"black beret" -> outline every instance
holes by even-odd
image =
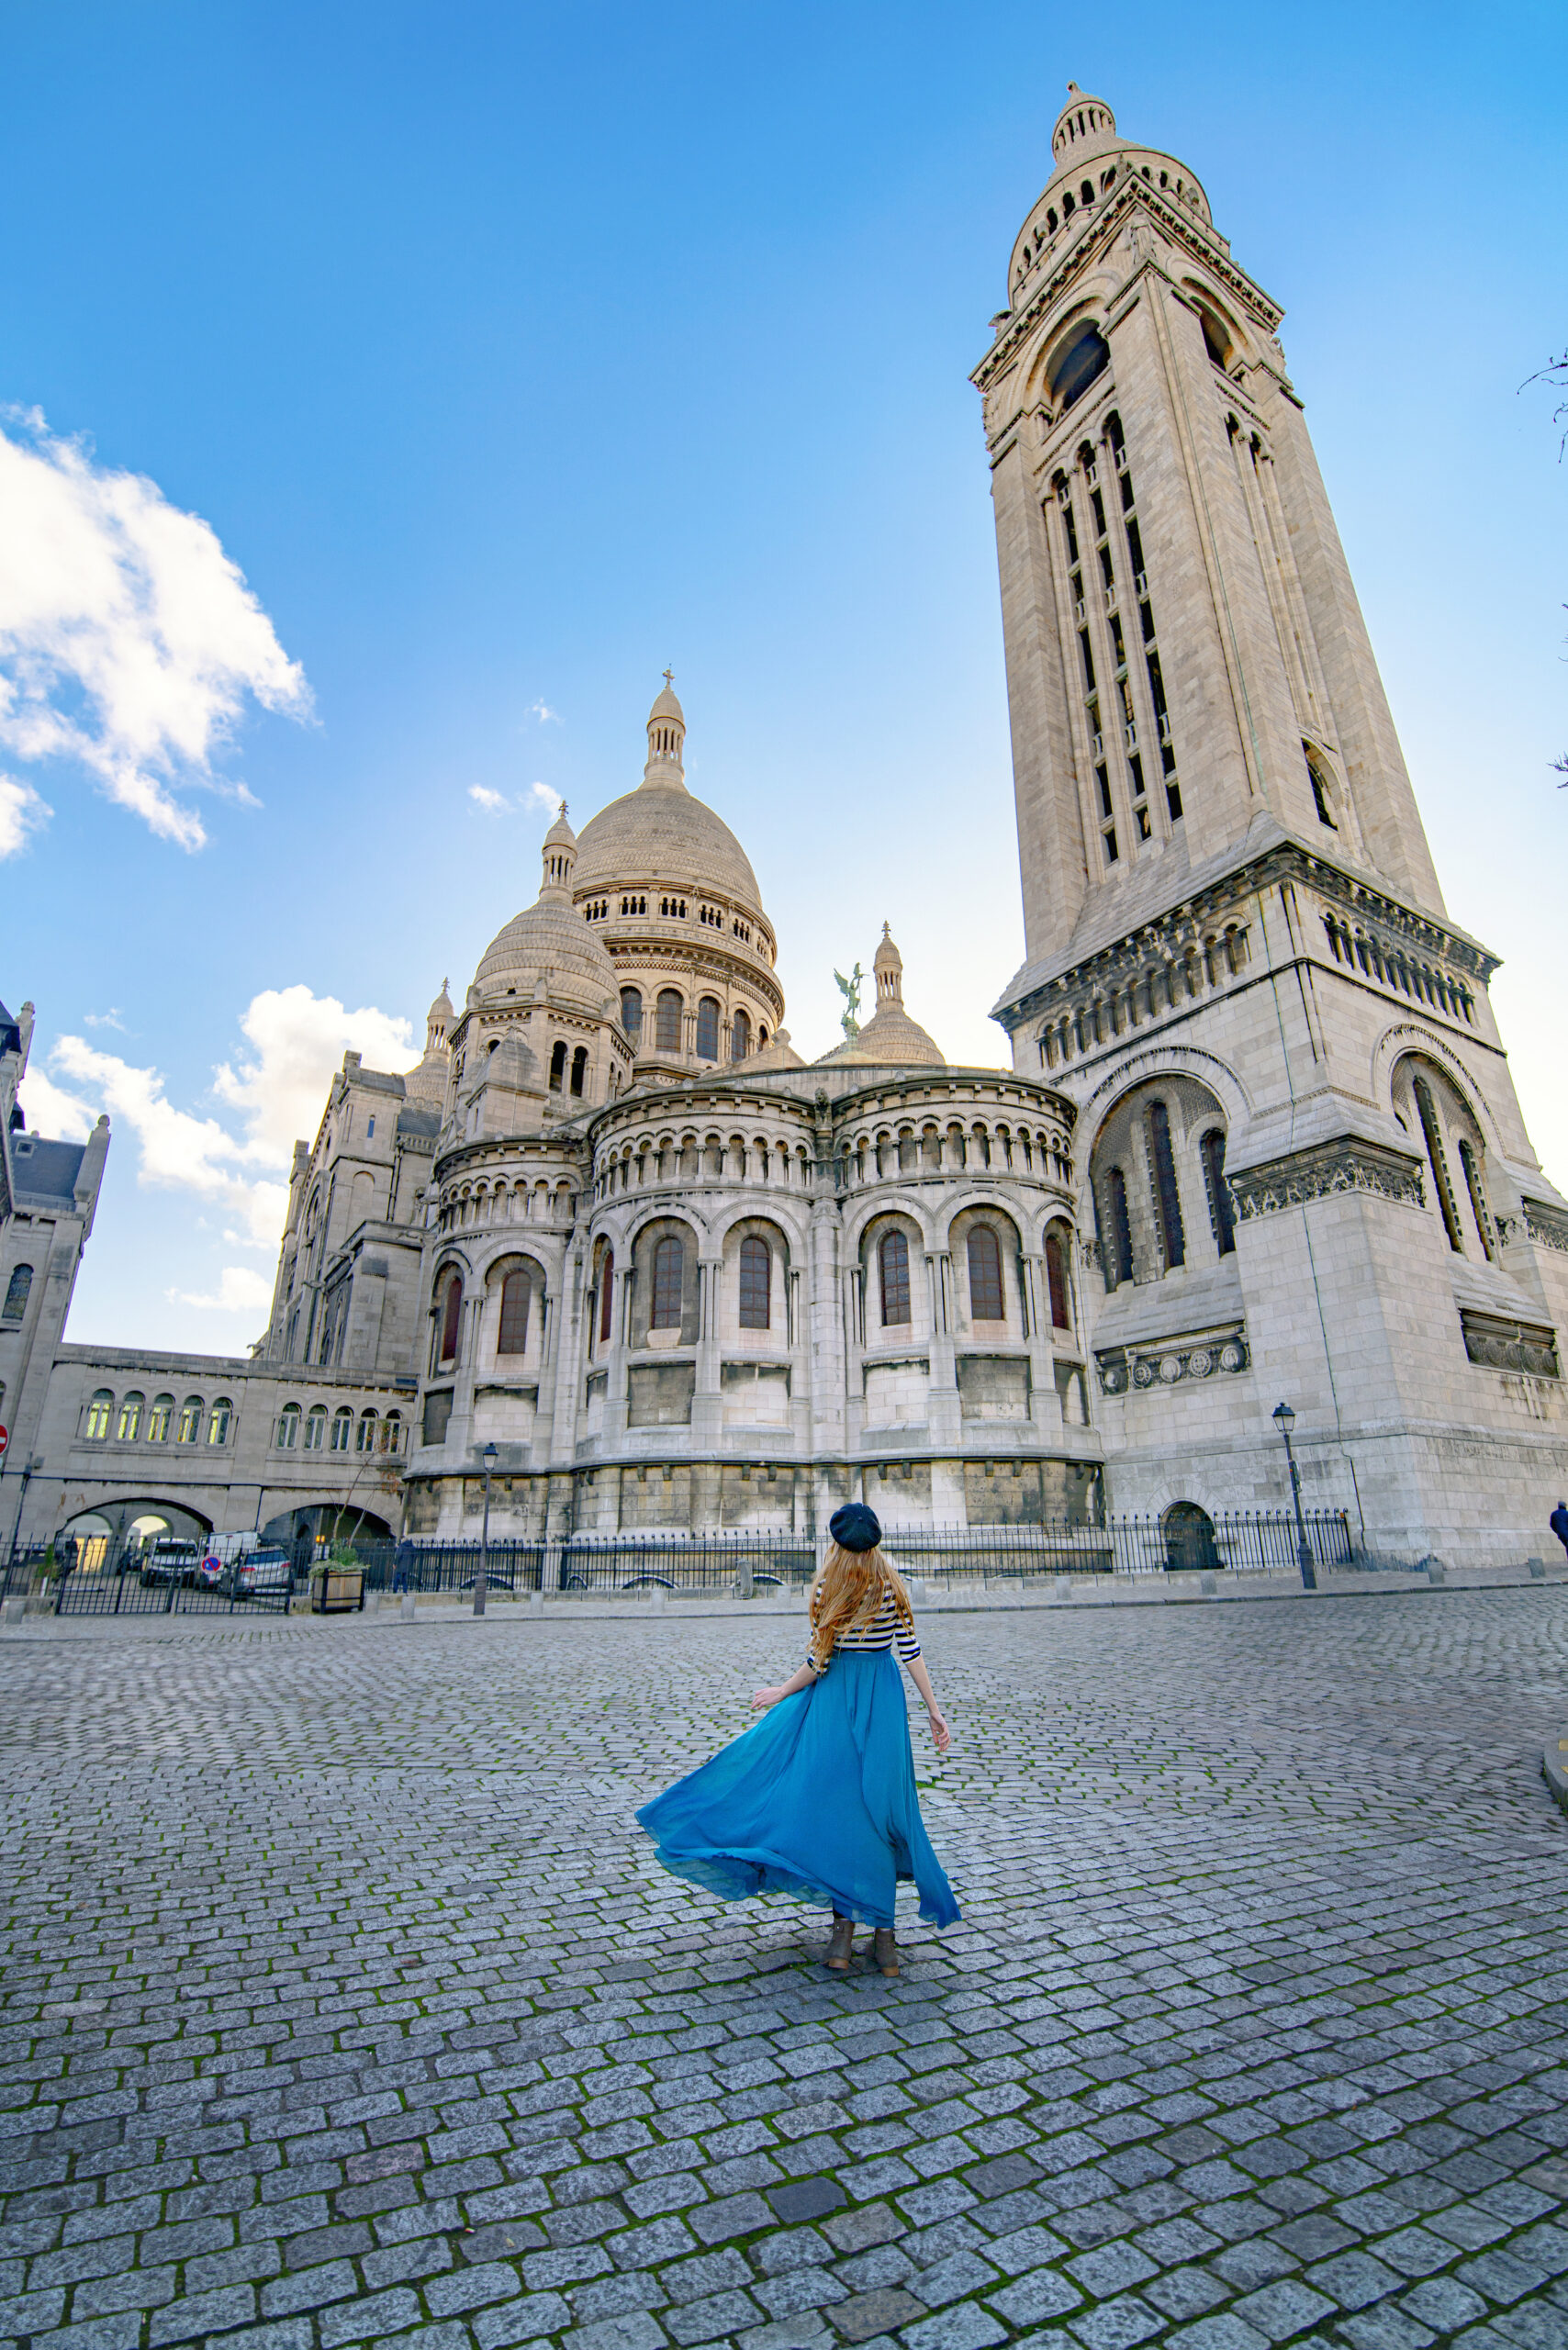
[[[881,1539],[881,1528],[876,1515],[863,1503],[849,1503],[840,1507],[830,1519],[829,1531],[832,1538],[845,1550],[854,1552],[865,1552],[877,1546]]]

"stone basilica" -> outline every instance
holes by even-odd
[[[1188,167],[1122,138],[1105,104],[1073,89],[1053,135],[1054,172],[1017,239],[980,388],[995,501],[1028,959],[997,1004],[1014,1069],[954,1069],[902,1007],[900,955],[884,930],[871,1018],[810,1068],[790,1046],[773,929],[743,846],[684,783],[685,716],[668,680],[649,714],[644,780],[574,834],[564,811],[545,839],[541,892],[487,947],[459,1009],[442,989],[417,1069],[394,1076],[344,1058],[313,1146],[297,1145],[270,1325],[252,1358],[163,1357],[66,1344],[62,1316],[101,1176],[106,1131],[83,1151],[6,1134],[0,1406],[15,1422],[0,1538],[39,1539],[91,1511],[113,1531],[151,1507],[211,1527],[289,1528],[336,1512],[419,1538],[476,1532],[487,1455],[496,1535],[756,1526],[815,1534],[842,1498],[861,1494],[893,1525],[1277,1506],[1286,1500],[1272,1406],[1294,1405],[1307,1501],[1344,1510],[1372,1553],[1508,1561],[1533,1548],[1568,1472],[1561,1356],[1568,1305],[1568,1206],[1542,1176],[1526,1136],[1486,991],[1497,959],[1449,919],[1268,296],[1237,265]],[[0,1084],[26,1065],[26,1024],[0,1018]]]

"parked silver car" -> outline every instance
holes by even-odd
[[[263,1595],[275,1596],[287,1592],[292,1586],[292,1562],[288,1552],[280,1547],[253,1549],[236,1557],[226,1564],[218,1589],[232,1598],[247,1598]]]

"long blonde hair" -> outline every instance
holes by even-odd
[[[903,1623],[913,1626],[913,1611],[907,1590],[897,1570],[884,1559],[879,1545],[864,1551],[850,1551],[830,1539],[824,1561],[814,1578],[810,1595],[811,1656],[819,1673],[826,1669],[840,1633],[868,1626],[879,1611],[885,1595],[890,1595],[896,1613]]]

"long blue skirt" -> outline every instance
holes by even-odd
[[[742,1735],[637,1812],[664,1867],[727,1900],[776,1890],[873,1927],[892,1927],[897,1880],[914,1881],[922,1921],[943,1928],[961,1914],[924,1831],[918,1803],[902,1673],[890,1652],[838,1652],[822,1679],[779,1702]]]

